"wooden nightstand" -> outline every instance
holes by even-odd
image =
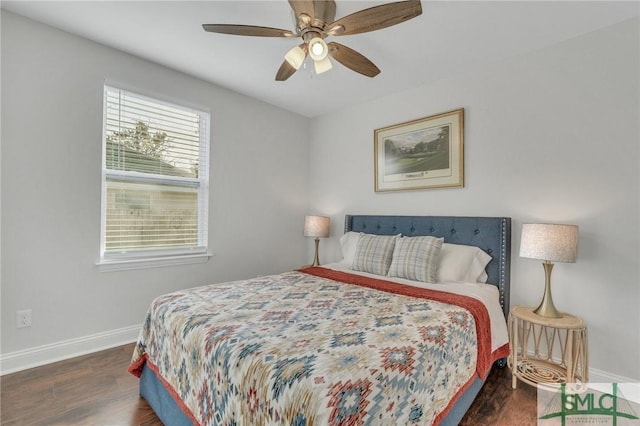
[[[588,358],[587,329],[583,320],[575,316],[563,313],[561,318],[551,318],[538,315],[533,312],[534,308],[521,306],[517,306],[511,309],[508,323],[511,352],[508,358],[508,365],[512,372],[512,388],[516,388],[517,379],[534,386],[540,384],[583,383],[588,381]]]

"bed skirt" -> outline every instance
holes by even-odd
[[[164,425],[179,426],[192,426],[193,422],[190,419],[182,410],[153,370],[145,364],[140,377],[139,388],[140,396],[144,398],[152,408]]]
[[[165,387],[154,371],[145,364],[140,378],[139,391],[141,397],[143,397],[152,408],[163,424],[174,426],[192,426],[193,422],[190,419],[181,409],[173,397]],[[477,375],[474,381],[458,399],[448,414],[439,424],[441,426],[454,426],[458,425],[480,391],[484,383]]]

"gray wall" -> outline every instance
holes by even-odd
[[[193,286],[289,270],[307,261],[302,228],[307,207],[309,143],[298,135],[309,133],[308,119],[174,71],[3,11],[2,16],[2,282],[2,354],[141,324],[150,301],[162,293]],[[211,168],[209,242],[213,257],[205,264],[115,272],[99,272],[95,264],[99,256],[100,228],[102,95],[104,79],[210,109],[211,113]],[[15,310],[33,309],[33,327],[22,329],[15,328]]]
[[[552,278],[553,296],[558,308],[583,317],[589,326],[590,364],[595,371],[640,380],[639,203],[639,35],[637,18],[554,46],[423,87],[419,87],[318,118],[312,122],[311,206],[341,221],[344,213],[512,216],[513,220],[513,257],[511,306],[539,304],[544,285],[542,262],[518,257],[521,226],[523,222],[556,222],[580,225],[578,261],[574,264],[556,264]],[[375,194],[373,190],[373,129],[460,108],[465,108],[465,188]],[[324,247],[325,261],[340,257],[337,237]],[[342,229],[333,226],[332,235],[338,237]]]
[[[301,236],[302,217],[308,212],[332,215],[332,238],[321,241],[322,261],[339,259],[338,238],[344,213],[466,215],[504,215],[513,217],[512,305],[539,303],[544,277],[539,261],[518,258],[520,224],[533,221],[575,223],[580,226],[579,256],[576,264],[557,264],[553,272],[554,297],[558,308],[582,316],[588,323],[592,373],[601,377],[640,380],[640,332],[639,119],[639,32],[637,19],[487,67],[310,120],[142,60],[4,12],[2,16],[2,289],[2,356],[62,342],[138,325],[153,296],[180,288],[286,270],[300,266],[312,257],[313,246]],[[101,94],[104,78],[210,108],[212,113],[212,150],[210,244],[214,256],[207,264],[100,274],[95,265],[99,251]],[[454,109],[465,107],[465,188],[376,194],[373,190],[373,131],[377,128]],[[33,328],[15,329],[15,310],[33,308]],[[310,134],[309,143],[298,135]]]

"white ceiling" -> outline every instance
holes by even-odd
[[[293,18],[287,0],[255,1],[147,1],[2,1],[2,8],[186,73],[295,112],[311,117],[465,72],[481,65],[494,62],[540,48],[638,16],[640,8],[639,1],[614,2],[610,1],[493,1],[422,1],[423,15],[401,24],[370,33],[332,38],[360,52],[374,62],[383,72],[372,80],[335,63],[332,71],[314,76],[310,68],[300,70],[285,82],[276,82],[274,78],[286,52],[299,41],[290,39],[236,36],[208,33],[201,28],[202,23],[222,23],[256,25],[293,30]],[[336,0],[336,19],[362,9],[385,3],[377,1]]]

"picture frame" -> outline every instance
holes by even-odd
[[[464,187],[464,108],[451,111],[374,130],[374,168],[375,192],[395,191],[440,188]]]

